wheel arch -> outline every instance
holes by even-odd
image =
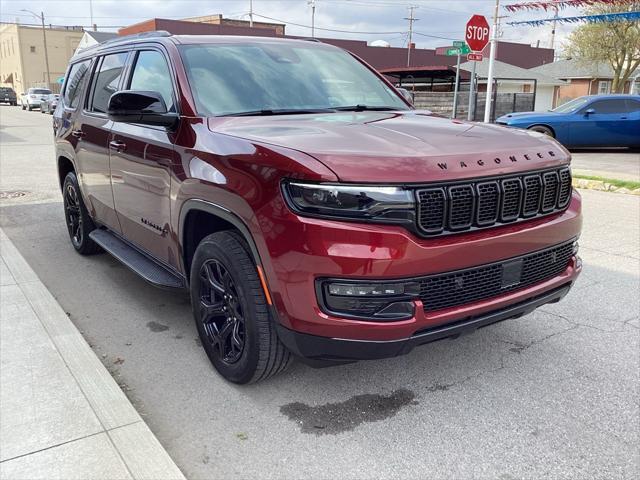
[[[185,276],[189,281],[192,260],[197,246],[204,237],[212,233],[225,230],[234,230],[238,232],[247,244],[250,253],[257,266],[262,266],[257,246],[249,229],[243,220],[226,208],[204,200],[191,199],[186,201],[181,208],[179,218],[179,229],[178,233],[181,250],[181,254]],[[206,224],[201,220],[207,220]]]
[[[554,129],[551,125],[544,123],[535,123],[530,125],[527,127],[527,131],[535,127],[544,127],[548,129],[552,132],[553,136],[553,138],[556,138],[557,134],[555,128]]]
[[[59,183],[61,190],[64,183],[64,180],[69,172],[77,172],[74,164],[71,159],[64,155],[60,155],[57,160],[57,164],[59,180]]]

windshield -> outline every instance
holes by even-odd
[[[585,97],[580,97],[582,98],[577,98],[566,103],[552,110],[553,112],[562,113],[571,113],[577,110],[586,104],[589,100]]]
[[[396,93],[367,68],[349,54],[339,49],[314,43],[306,44],[246,43],[242,44],[198,45],[181,46],[181,53],[199,114],[209,116],[273,112],[320,111],[352,106],[404,110],[409,109]]]
[[[51,91],[47,89],[32,89],[30,92],[33,94],[51,94]]]

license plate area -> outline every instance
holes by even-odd
[[[523,259],[519,259],[511,261],[502,264],[501,288],[508,288],[519,284],[521,280],[522,269],[523,263]]]

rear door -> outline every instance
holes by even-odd
[[[611,98],[593,101],[574,114],[570,127],[570,145],[574,146],[597,147],[606,147],[625,146],[627,141],[623,132],[625,125],[627,105],[624,98]],[[586,113],[592,109],[595,113]]]
[[[94,218],[99,222],[118,232],[122,231],[115,211],[111,184],[109,161],[109,145],[110,133],[113,123],[106,115],[108,101],[111,95],[120,89],[124,78],[124,72],[129,52],[118,52],[104,55],[98,59],[94,68],[90,86],[83,111],[76,118],[72,134],[77,138],[76,153],[76,160],[80,176],[81,189]]]
[[[115,206],[124,236],[139,247],[167,265],[177,268],[179,264],[176,245],[171,234],[171,203],[170,194],[172,165],[174,161],[173,133],[164,127],[115,122],[112,127],[110,139],[111,173]],[[174,76],[163,50],[155,47],[143,47],[133,53],[131,60],[132,65],[128,80],[123,87],[128,90],[155,91],[161,94],[169,111],[176,111],[176,97],[174,85]]]

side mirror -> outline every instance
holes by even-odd
[[[160,93],[153,91],[140,91],[124,90],[113,93],[109,99],[107,113],[109,118],[115,122],[135,123],[149,125],[161,126],[172,128],[176,125],[178,118],[177,113],[167,111],[166,105]]]
[[[412,93],[406,89],[401,87],[399,87],[396,89],[400,92],[404,99],[412,105],[414,105],[414,97]]]
[[[585,116],[588,116],[597,112],[595,110],[594,108],[588,108],[584,113]]]

